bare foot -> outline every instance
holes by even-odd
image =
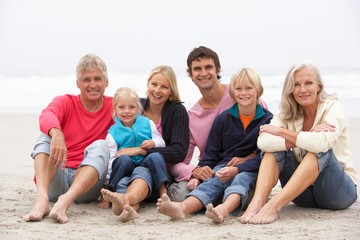
[[[120,215],[119,216],[120,221],[125,222],[135,219],[139,218],[139,216],[137,212],[130,206],[128,205],[124,205],[124,209]]]
[[[280,211],[277,211],[275,206],[268,202],[268,203],[264,205],[262,209],[253,217],[250,219],[249,223],[254,224],[268,224],[273,222],[279,218],[278,216],[278,212]]]
[[[264,205],[265,204],[260,201],[257,201],[253,199],[250,203],[243,215],[238,218],[238,222],[239,221],[244,224],[249,223],[250,219],[252,219],[261,209]]]
[[[52,219],[59,222],[60,223],[67,223],[68,221],[68,217],[67,219],[66,213],[72,203],[72,201],[67,198],[67,197],[63,195],[59,197],[57,202],[56,202],[49,215]]]
[[[112,210],[115,215],[120,215],[124,208],[124,205],[128,204],[128,202],[126,196],[126,195],[114,192],[112,192],[106,189],[101,189],[101,193],[103,194],[104,201],[105,200],[112,203]]]
[[[223,208],[223,204],[218,205],[215,209],[212,204],[208,204],[207,207],[206,213],[205,213],[207,217],[213,220],[213,222],[217,223],[221,223],[224,222],[225,218],[227,217],[228,213],[224,207]]]
[[[166,193],[160,198],[158,199],[156,211],[160,213],[171,217],[173,220],[184,219],[185,219],[185,216],[184,211],[182,205],[182,203],[178,202],[171,202],[171,201]]]
[[[111,208],[110,207],[110,202],[107,201],[103,199],[104,200],[100,200],[102,201],[98,204],[98,207],[105,209]]]
[[[34,206],[30,213],[29,213],[24,216],[23,215],[23,220],[28,222],[29,221],[41,221],[43,217],[49,214],[50,212],[49,204],[48,201],[48,197],[43,197],[37,196],[37,198]]]

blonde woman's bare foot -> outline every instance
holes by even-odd
[[[120,215],[119,216],[120,221],[125,222],[139,218],[139,216],[137,212],[130,206],[128,205],[124,205],[124,209]]]
[[[257,201],[253,199],[250,203],[243,215],[238,218],[238,221],[243,224],[249,223],[252,218],[259,212],[264,205],[262,202]]]
[[[107,209],[110,208],[110,202],[107,201],[103,199],[103,201],[102,199],[98,205],[99,208]]]
[[[37,198],[35,204],[33,208],[29,213],[24,216],[23,215],[23,220],[28,222],[29,221],[41,221],[45,215],[46,217],[50,212],[49,204],[48,201],[48,197],[43,197],[37,196]]]
[[[226,210],[223,206],[223,204],[218,205],[215,209],[212,204],[208,204],[207,207],[206,213],[205,213],[208,218],[214,220],[212,221],[216,223],[220,223],[224,222],[224,221],[228,214]]]
[[[171,217],[172,219],[176,220],[181,219],[185,219],[185,215],[183,210],[182,203],[178,202],[172,202],[169,198],[167,194],[165,194],[160,198],[158,199],[156,211],[160,213]]]
[[[124,205],[128,204],[128,202],[125,195],[120,193],[112,192],[106,189],[101,189],[101,192],[103,195],[104,200],[112,203],[112,210],[115,215],[120,215],[124,208]]]

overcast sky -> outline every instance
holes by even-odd
[[[47,75],[52,76],[74,74],[76,65],[80,57],[88,53],[96,53],[107,63],[109,71],[130,74],[148,74],[153,67],[162,64],[172,65],[178,75],[185,75],[187,56],[191,49],[200,45],[208,46],[219,54],[224,74],[231,74],[240,67],[250,66],[263,73],[275,73],[287,70],[289,66],[304,59],[311,60],[324,68],[360,68],[360,0],[300,0],[296,1],[282,0],[217,0],[129,0],[125,1],[107,0],[100,1],[84,0],[0,0],[0,75],[7,77],[37,75]]]

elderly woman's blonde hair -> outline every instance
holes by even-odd
[[[303,111],[302,107],[298,104],[293,95],[294,83],[294,76],[296,72],[305,68],[312,69],[314,73],[315,79],[320,89],[317,95],[318,101],[323,101],[327,99],[338,99],[337,94],[329,94],[324,91],[324,86],[323,81],[318,68],[314,64],[305,62],[304,63],[300,63],[292,65],[288,72],[283,86],[281,102],[280,103],[280,117],[285,120],[293,121],[297,118],[303,116]]]
[[[259,103],[260,98],[263,93],[263,88],[262,83],[260,77],[256,71],[254,69],[250,68],[241,68],[233,74],[230,80],[229,88],[229,92],[230,96],[234,99],[234,95],[235,85],[240,82],[244,81],[246,79],[256,88],[257,92],[257,97],[256,101],[258,105]]]
[[[164,65],[160,65],[160,66],[155,67],[151,72],[147,80],[147,84],[148,84],[152,77],[156,74],[161,73],[169,82],[172,92],[168,99],[171,101],[181,101],[178,89],[176,75],[173,69],[169,66]],[[148,92],[147,90],[146,95],[148,98]]]

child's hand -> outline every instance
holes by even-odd
[[[187,188],[192,191],[193,190],[200,184],[200,180],[195,178],[194,178],[190,180],[187,185]]]
[[[222,168],[216,172],[216,176],[223,182],[226,182],[230,180],[235,176],[238,174],[238,168],[236,167],[225,167],[223,168]]]
[[[155,142],[152,140],[147,140],[143,141],[140,147],[143,149],[151,149],[155,147]]]

